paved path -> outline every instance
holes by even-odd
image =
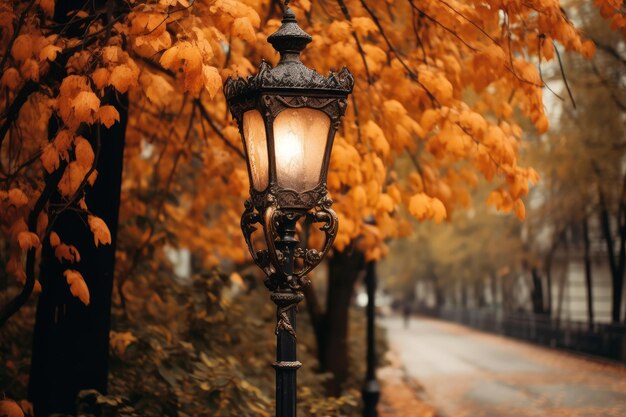
[[[406,368],[407,374],[423,387],[425,400],[435,407],[441,417],[626,417],[626,369],[620,366],[601,363],[558,351],[472,330],[463,326],[430,319],[412,318],[408,329],[404,329],[401,319],[393,317],[382,320],[382,324],[387,328],[392,347],[399,355]],[[413,417],[408,409],[404,417]]]

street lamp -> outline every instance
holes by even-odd
[[[228,78],[224,90],[233,118],[237,121],[244,145],[250,183],[250,198],[246,201],[241,223],[243,234],[254,261],[267,275],[265,284],[271,292],[271,299],[277,306],[277,360],[272,364],[276,371],[276,417],[296,417],[296,371],[301,365],[296,356],[296,306],[303,298],[302,290],[309,282],[306,275],[319,264],[332,245],[338,228],[338,219],[331,208],[332,202],[327,196],[326,180],[333,139],[346,109],[348,96],[352,91],[354,80],[347,68],[325,77],[304,65],[299,58],[300,53],[312,39],[298,24],[286,1],[281,27],[267,39],[280,54],[280,61],[275,68],[263,60],[257,74],[244,78]],[[326,235],[322,248],[308,248],[307,242],[298,241],[297,223],[300,219],[308,224],[321,223],[320,230]],[[252,237],[256,223],[262,226],[265,245],[261,250],[255,248]]]

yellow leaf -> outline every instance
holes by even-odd
[[[45,146],[40,158],[46,172],[51,173],[60,167],[60,162],[59,153],[56,148],[53,144],[49,144]]]
[[[98,113],[98,118],[102,124],[109,128],[117,121],[118,123],[120,120],[120,116],[118,110],[114,106],[110,105],[106,105],[99,108]]]
[[[203,67],[203,75],[205,87],[209,94],[212,99],[218,91],[221,91],[222,87],[222,80],[216,67],[205,65]]]
[[[115,67],[112,71],[109,78],[108,84],[114,86],[116,90],[122,93],[126,93],[130,87],[136,85],[137,81],[131,68],[127,65],[123,64]]]
[[[39,82],[39,70],[40,72],[39,64],[33,59],[27,59],[20,68],[21,76],[26,80],[30,80],[35,82]]]
[[[442,222],[447,216],[447,211],[441,200],[429,196],[423,193],[420,193],[413,195],[409,201],[409,212],[415,217],[420,220],[431,219],[438,223]]]
[[[9,190],[8,195],[9,203],[14,206],[18,208],[22,207],[28,203],[28,199],[24,192],[22,190],[15,188]]]
[[[90,167],[83,166],[77,161],[71,161],[68,165],[58,185],[58,189],[63,196],[70,196],[76,193],[81,185]],[[89,156],[85,154],[80,158],[85,158],[82,162],[86,162]]]
[[[100,106],[100,101],[96,95],[91,91],[81,91],[72,101],[72,106],[74,110],[74,114],[77,119],[82,122],[91,123],[95,122],[95,116]]]
[[[91,77],[98,90],[103,89],[109,83],[110,71],[106,68],[98,68],[91,73]]]
[[[54,248],[61,244],[60,238],[56,232],[52,231],[49,237],[50,245]]]
[[[444,220],[445,220],[447,216],[447,212],[445,207],[443,203],[439,199],[435,198],[432,201],[432,217],[435,221],[436,223],[440,223]]]
[[[53,142],[54,146],[61,155],[65,160],[69,159],[68,152],[71,146],[73,137],[72,133],[65,129],[58,132]]]
[[[256,41],[256,36],[254,28],[250,21],[247,17],[241,17],[234,20],[232,27],[232,35],[245,41],[253,45]]]
[[[5,417],[24,417],[24,413],[20,407],[16,402],[9,400],[2,400],[0,403],[0,416]]]
[[[589,40],[585,40],[582,44],[581,50],[582,54],[585,58],[590,59],[595,55],[596,51],[596,46],[594,42]]]
[[[389,153],[390,147],[382,129],[374,122],[372,120],[368,120],[363,127],[364,137],[371,143],[373,150],[385,158]]]
[[[203,58],[199,48],[194,46],[189,42],[182,42],[167,50],[163,55],[160,60],[161,65],[177,73],[182,71],[184,75],[184,90],[197,95],[204,85],[203,74]]]
[[[14,59],[18,61],[24,61],[32,57],[33,53],[33,46],[34,44],[32,36],[27,34],[23,34],[16,37],[13,44],[11,50],[11,54]]]
[[[107,46],[102,49],[102,61],[106,64],[114,65],[122,63],[122,58],[124,54],[123,50],[118,46]]]
[[[27,250],[33,248],[37,248],[40,243],[38,236],[34,233],[25,231],[18,234],[18,241],[19,245],[23,250]]]
[[[393,212],[395,209],[395,204],[392,198],[389,194],[383,193],[384,194],[380,194],[377,205],[377,209],[381,211],[383,211],[389,213]]]
[[[374,21],[367,17],[353,17],[351,21],[353,27],[358,35],[361,37],[367,36],[370,33],[377,33],[378,29]]]
[[[415,195],[410,198],[408,208],[411,215],[420,220],[425,219],[429,209],[429,200],[428,196],[423,193],[420,193]]]
[[[182,43],[173,46],[165,51],[160,58],[159,62],[164,68],[168,69],[175,70],[174,66],[178,65],[178,61],[177,56],[179,51],[184,43]]]
[[[80,262],[80,255],[78,251],[75,246],[61,243],[55,247],[55,255],[62,263],[64,259],[70,262]]]
[[[70,291],[72,295],[80,299],[85,305],[89,305],[90,301],[90,297],[89,290],[87,286],[81,273],[75,270],[68,269],[64,272],[67,282],[70,286]]]
[[[111,244],[112,240],[110,232],[108,227],[104,221],[100,218],[95,216],[90,215],[88,218],[88,222],[91,230],[94,235],[94,242],[97,248],[99,244],[107,245],[105,244]]]
[[[12,240],[17,240],[17,236],[22,232],[26,232],[29,230],[27,225],[26,222],[23,217],[21,217],[15,221],[11,226],[9,230],[9,236],[10,234]]]
[[[7,68],[2,75],[0,79],[0,85],[4,86],[11,90],[16,90],[22,82],[22,78],[17,69],[13,68]]]
[[[39,54],[39,58],[40,62],[47,61],[45,60],[50,61],[52,62],[56,60],[57,53],[61,51],[63,49],[59,47],[54,45],[47,45],[41,50]]]
[[[93,164],[95,156],[91,144],[84,137],[78,136],[75,140],[75,152],[76,160],[80,166],[87,169],[91,168]]]

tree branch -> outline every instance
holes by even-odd
[[[401,55],[391,43],[385,32],[384,28],[382,26],[378,17],[368,5],[365,0],[360,0],[361,4],[370,16],[377,27],[381,35],[385,41],[390,51],[396,56],[400,63],[405,69],[410,78],[414,81],[424,90],[431,101],[431,104],[440,106],[441,104],[439,102],[429,89],[420,82],[418,76],[408,65],[404,60]]]
[[[199,99],[195,99],[194,102],[198,108],[203,119],[206,120],[213,130],[226,146],[232,150],[243,159],[245,159],[245,156],[241,150],[231,143],[227,139],[222,132],[220,127],[215,123],[206,109],[202,103]]]
[[[363,62],[365,71],[367,76],[368,84],[373,84],[373,80],[370,73],[366,59],[365,53],[359,40],[355,30],[352,27],[351,33],[356,43],[358,50]],[[352,22],[352,19],[348,9],[344,1],[345,0],[337,0],[340,8],[344,16],[348,21]]]
[[[4,67],[10,55],[12,47],[17,37],[18,37],[27,15],[31,8],[35,4],[36,0],[31,0],[25,9],[20,16],[18,23],[15,25],[13,34],[7,46],[5,53],[0,62],[0,72],[4,72]]]
[[[19,295],[12,300],[4,307],[0,313],[0,328],[8,321],[8,319],[12,316],[26,303],[32,293],[35,282],[35,274],[36,248],[31,248],[27,251],[26,266],[26,280],[23,288]],[[30,232],[37,233],[37,221],[40,214],[56,189],[62,177],[66,167],[65,163],[58,169],[52,173],[48,179],[44,188],[28,218],[28,227]]]

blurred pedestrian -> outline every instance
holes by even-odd
[[[406,300],[404,303],[402,312],[404,320],[404,325],[405,329],[408,329],[409,327],[412,306],[410,301]]]

